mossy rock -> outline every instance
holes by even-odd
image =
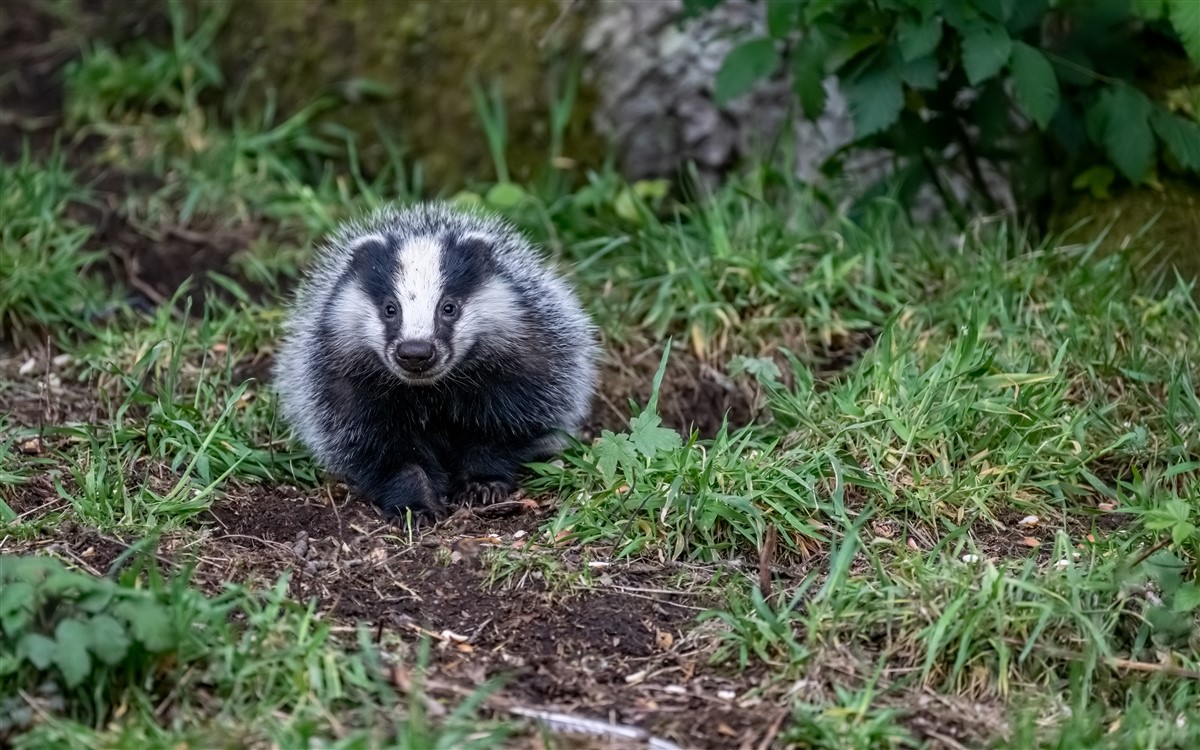
[[[1140,256],[1146,260],[1146,270],[1150,272],[1173,268],[1185,278],[1200,279],[1200,187],[1195,182],[1169,178],[1156,187],[1143,186],[1129,189],[1111,198],[1084,197],[1068,209],[1060,212],[1052,221],[1052,230],[1058,233],[1068,232],[1064,238],[1068,241],[1090,241],[1108,229],[1099,249],[1103,253],[1129,249],[1136,259]]]
[[[557,0],[506,0],[494,2],[446,2],[442,0],[289,0],[285,2],[235,2],[229,8],[229,19],[217,42],[224,67],[239,77],[231,85],[244,85],[261,96],[273,91],[282,113],[296,113],[320,95],[334,95],[340,104],[320,118],[350,128],[356,135],[365,165],[380,164],[387,154],[379,136],[380,131],[403,148],[408,161],[420,161],[431,189],[449,188],[494,176],[493,162],[471,94],[472,80],[486,87],[496,82],[503,94],[508,132],[507,160],[512,179],[526,179],[549,164],[551,83],[567,75],[588,15],[580,7],[566,14]],[[563,155],[585,165],[602,160],[605,147],[589,126],[590,93],[582,87],[565,134]]]

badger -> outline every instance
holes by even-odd
[[[365,219],[344,224],[324,243],[293,297],[273,372],[282,418],[325,470],[345,481],[392,519],[410,510],[422,517],[443,515],[447,505],[485,504],[504,499],[515,490],[523,464],[551,459],[583,427],[596,386],[597,338],[595,328],[571,288],[511,224],[480,209],[430,202],[403,208],[387,206]]]

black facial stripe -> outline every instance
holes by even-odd
[[[386,246],[373,240],[364,242],[355,249],[350,266],[350,272],[357,280],[370,299],[378,305],[380,309],[394,296],[395,282],[397,267],[397,256],[394,239],[388,237]]]
[[[472,237],[464,238],[452,235],[443,238],[442,272],[445,282],[444,295],[457,303],[462,304],[483,285],[492,271],[491,248],[481,239]]]

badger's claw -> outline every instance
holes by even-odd
[[[467,481],[455,494],[453,500],[455,504],[468,506],[477,505],[491,505],[505,500],[511,493],[513,489],[508,483],[498,480],[491,481]]]

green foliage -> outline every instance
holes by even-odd
[[[116,693],[127,685],[135,685],[163,666],[168,655],[179,650],[186,640],[190,614],[200,600],[198,595],[181,588],[169,593],[122,585],[114,581],[72,571],[53,558],[0,556],[0,686],[0,701],[15,698],[19,689],[30,689],[48,679],[59,683],[63,692],[86,688],[99,709],[112,705]],[[12,718],[0,715],[0,726]]]
[[[85,202],[88,194],[76,186],[60,155],[56,154],[44,162],[32,159],[26,151],[18,162],[0,164],[0,257],[0,341],[13,339],[29,343],[49,333],[62,340],[80,330],[88,331],[87,316],[99,313],[109,295],[101,281],[89,272],[100,253],[84,249],[91,231],[70,218],[68,210],[72,202]]]
[[[170,0],[167,5],[172,28],[172,38],[170,47],[160,47],[144,39],[135,40],[129,49],[116,50],[104,41],[96,42],[86,54],[68,64],[65,73],[67,95],[66,121],[76,126],[88,123],[118,123],[153,111],[195,112],[202,95],[223,85],[224,77],[214,58],[213,45],[226,17],[226,6],[221,3],[210,4],[193,31],[188,33],[187,13],[181,0]]]
[[[738,97],[760,80],[783,70],[789,73],[804,114],[813,119],[824,109],[824,76],[836,75],[848,100],[855,128],[854,146],[891,148],[899,160],[893,180],[902,185],[914,175],[933,182],[946,202],[954,203],[934,169],[960,169],[970,177],[983,208],[991,208],[993,199],[981,178],[980,162],[992,162],[1016,179],[1018,198],[1028,208],[1047,194],[1059,196],[1079,173],[1110,163],[1130,183],[1153,180],[1159,164],[1187,173],[1200,172],[1200,128],[1188,111],[1148,96],[1157,84],[1141,69],[1158,65],[1172,56],[1195,71],[1200,63],[1200,2],[1169,0],[1161,2],[1054,3],[1047,0],[932,2],[924,0],[842,0],[808,3],[762,0],[767,3],[767,34],[742,41],[724,60],[714,82],[718,102]],[[840,168],[841,154],[827,166],[831,171]],[[1076,187],[1090,190],[1094,183],[1086,179]],[[961,219],[964,208],[948,206]]]

